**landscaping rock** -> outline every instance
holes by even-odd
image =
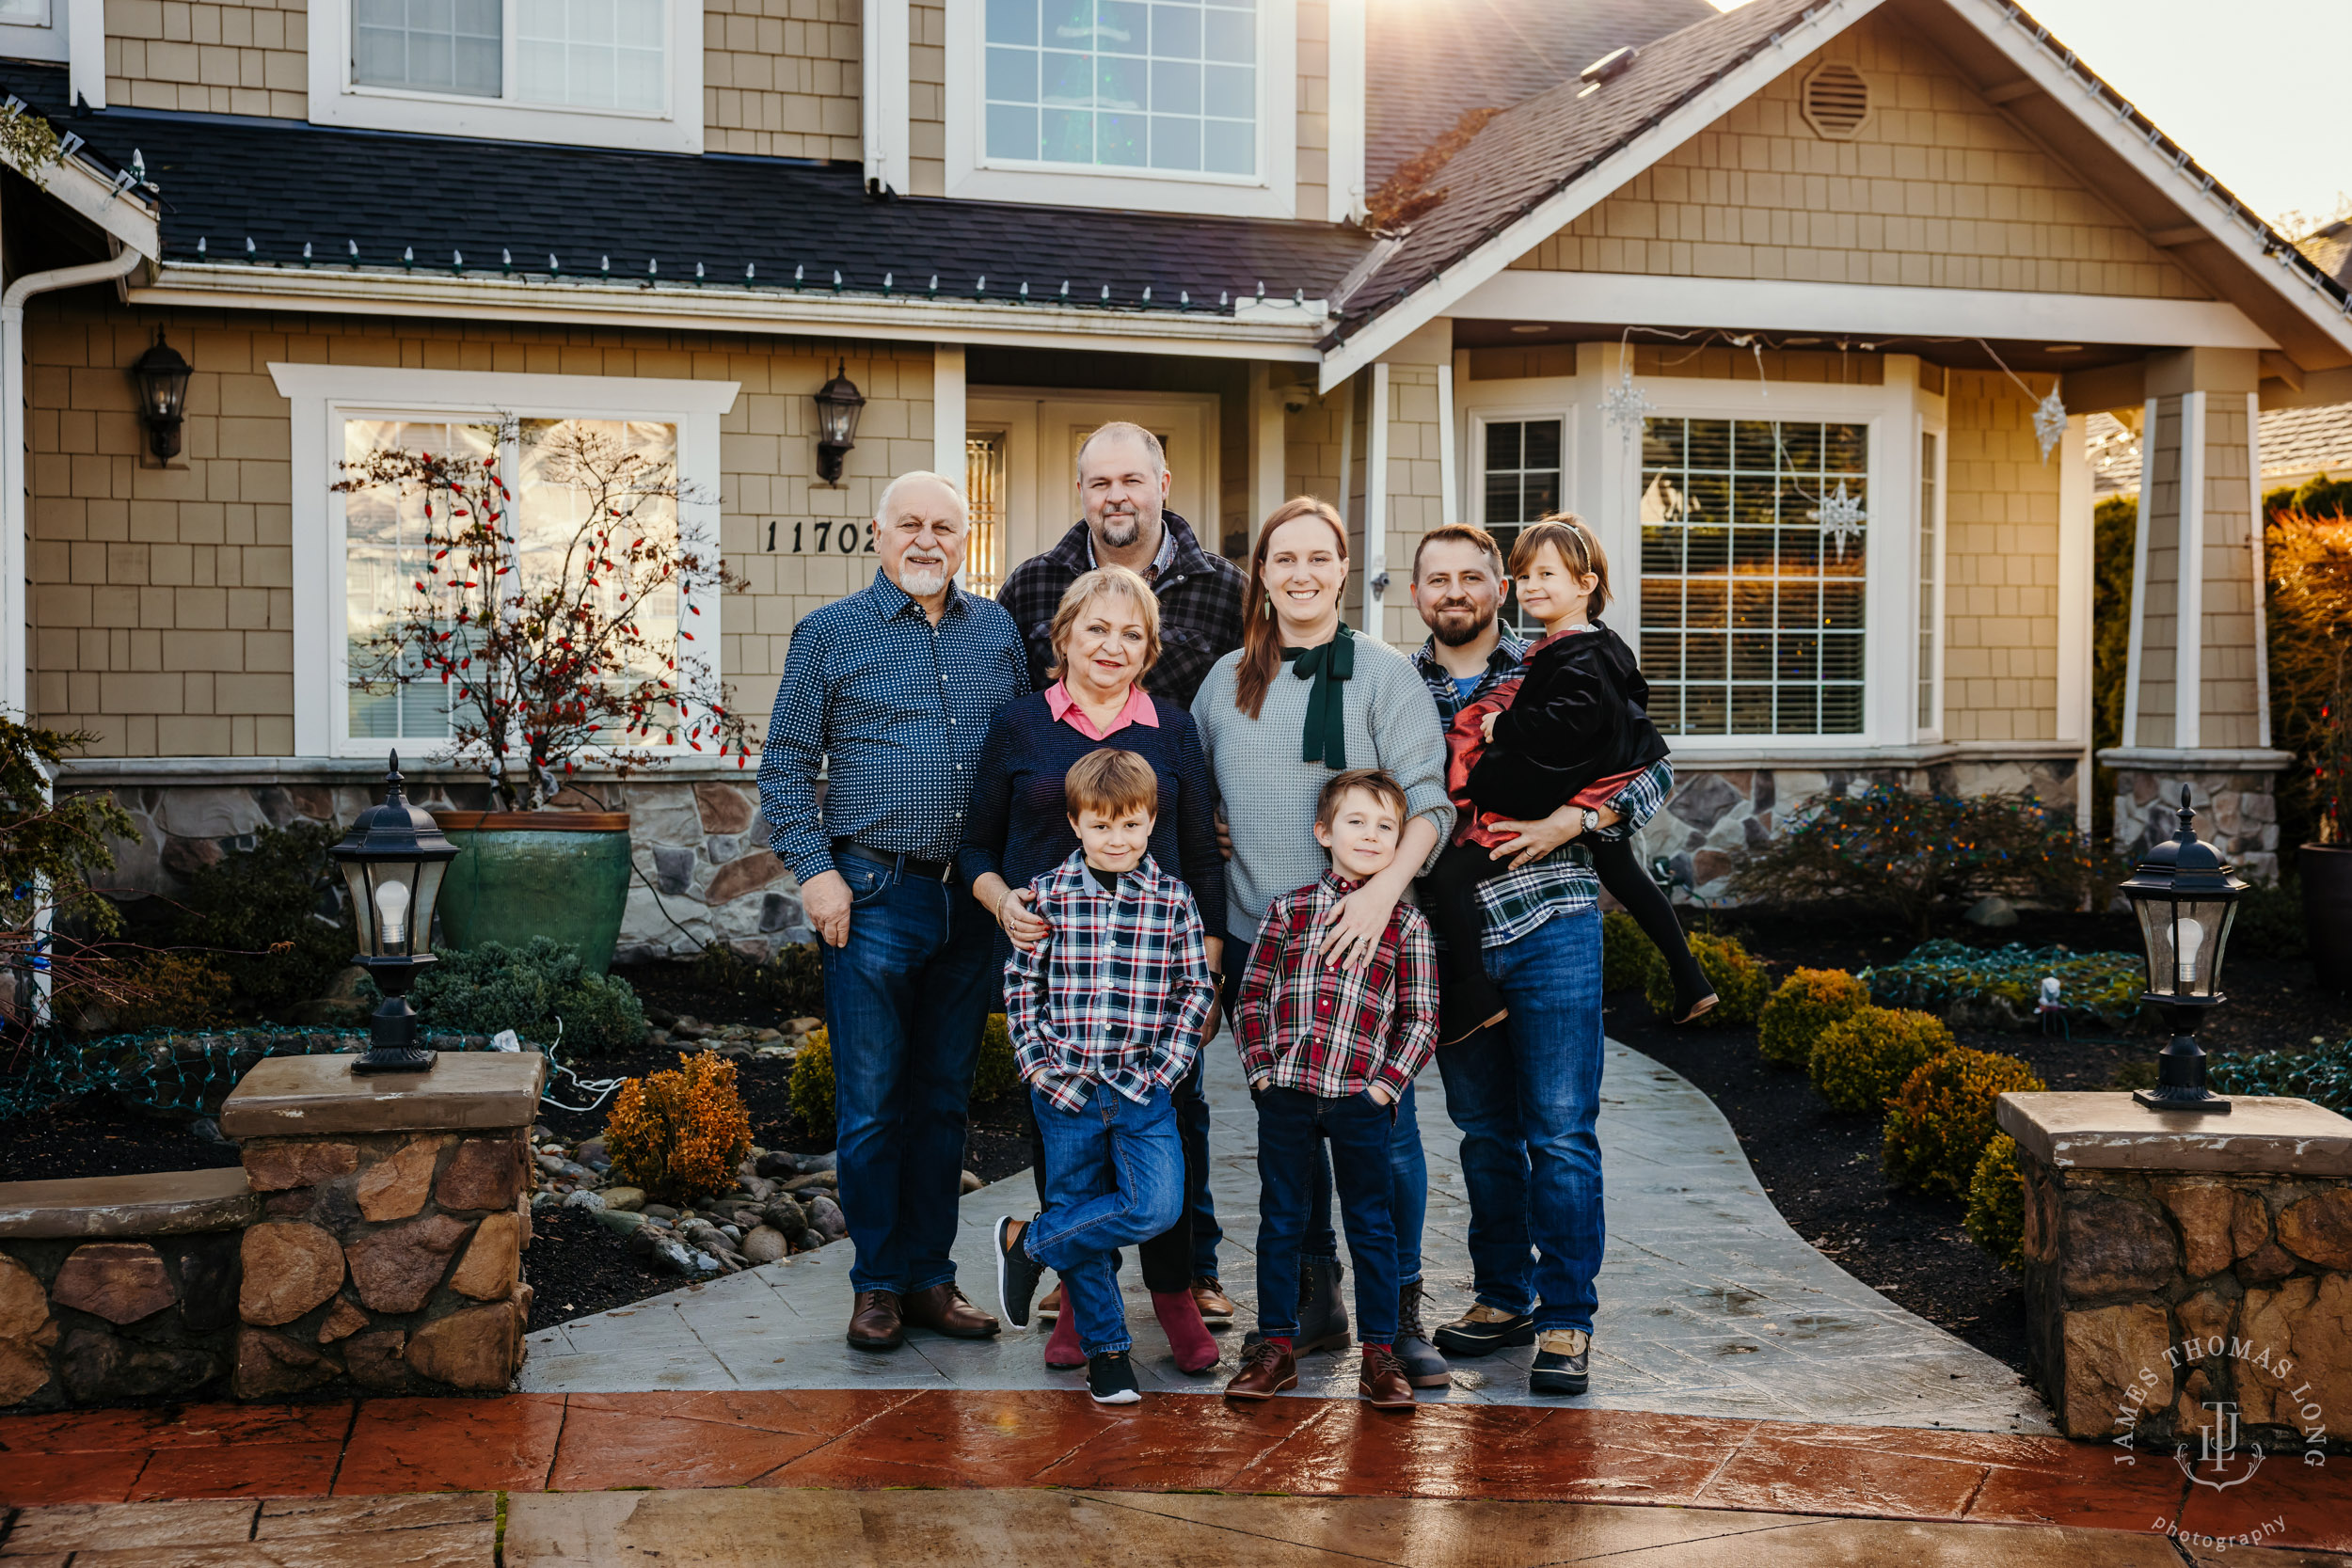
[[[518,1318],[515,1306],[504,1304],[466,1307],[414,1330],[403,1356],[407,1367],[420,1374],[459,1388],[483,1391],[506,1389],[518,1364]]]
[[[360,1333],[347,1341],[342,1350],[346,1369],[353,1381],[373,1391],[389,1391],[405,1387],[408,1382],[403,1354],[406,1338],[404,1331],[394,1328],[378,1328]]]
[[[262,1329],[247,1326],[240,1332],[232,1385],[236,1397],[242,1400],[270,1399],[303,1391],[334,1380],[342,1370],[331,1359]]]
[[[803,1250],[816,1250],[827,1244],[830,1240],[813,1227],[802,1233],[799,1243]]]
[[[447,1270],[448,1259],[469,1229],[466,1223],[447,1214],[437,1213],[354,1239],[346,1247],[352,1277],[363,1304],[373,1311],[405,1313],[421,1309]]]
[[[677,1273],[691,1275],[716,1272],[719,1266],[716,1259],[694,1248],[690,1247],[674,1236],[662,1235],[655,1240],[650,1249],[651,1259]]]
[[[242,1160],[250,1186],[259,1193],[311,1186],[355,1171],[358,1164],[358,1148],[351,1143],[310,1139],[256,1141],[243,1146]]]
[[[607,1206],[605,1198],[596,1192],[583,1189],[571,1192],[564,1198],[563,1204],[564,1208],[587,1210],[593,1212],[602,1210]]]
[[[779,1196],[771,1200],[762,1212],[762,1223],[782,1232],[788,1237],[798,1235],[809,1227],[805,1212],[799,1203],[789,1197]]]
[[[978,1191],[986,1184],[977,1173],[967,1169],[961,1172],[961,1192],[965,1195]]]
[[[369,1167],[357,1182],[356,1196],[360,1213],[369,1222],[382,1223],[410,1217],[421,1208],[431,1189],[436,1160],[449,1140],[443,1136],[422,1135],[411,1138],[391,1155]]]
[[[367,1315],[347,1299],[338,1298],[318,1331],[318,1342],[329,1343],[347,1337],[367,1326],[371,1321]]]
[[[506,1211],[487,1216],[479,1224],[463,1258],[450,1280],[451,1287],[461,1293],[484,1301],[504,1301],[512,1292],[519,1273],[521,1220],[513,1211]]]
[[[344,1276],[344,1252],[328,1231],[304,1222],[273,1222],[254,1226],[245,1232],[242,1243],[239,1314],[246,1323],[268,1326],[290,1323],[324,1302],[341,1287]],[[246,1355],[240,1349],[240,1379]]]
[[[783,1151],[773,1151],[759,1155],[755,1163],[755,1175],[769,1179],[787,1179],[799,1175],[798,1156]]]
[[[781,1189],[786,1193],[798,1194],[816,1189],[837,1189],[838,1181],[836,1172],[826,1170],[797,1177],[786,1181]]]
[[[435,1184],[435,1197],[443,1209],[454,1211],[504,1209],[514,1203],[522,1184],[522,1164],[519,1139],[510,1136],[469,1138],[460,1143]]]
[[[675,1208],[662,1204],[644,1204],[641,1211],[649,1218],[669,1222],[674,1222],[677,1219],[679,1212]]]
[[[605,1188],[602,1193],[603,1205],[605,1209],[618,1211],[633,1211],[644,1208],[644,1195],[641,1189],[629,1185]]]
[[[59,1270],[51,1286],[52,1300],[58,1305],[86,1311],[119,1325],[138,1322],[175,1304],[175,1291],[163,1261],[151,1244],[141,1242],[87,1243],[75,1249]]]
[[[740,1248],[741,1254],[752,1262],[764,1264],[776,1261],[788,1255],[789,1245],[786,1232],[767,1225],[761,1225],[753,1228],[743,1237]]]
[[[2329,1270],[2352,1271],[2352,1188],[2340,1188],[2293,1203],[2280,1212],[2277,1226],[2279,1240],[2294,1254]]]
[[[811,1198],[805,1206],[812,1227],[829,1241],[842,1239],[848,1234],[845,1215],[833,1198],[818,1193]]]
[[[1991,929],[2013,927],[2019,924],[2018,911],[2010,899],[1998,895],[1992,895],[1979,899],[1963,915],[1964,920],[1982,928]]]
[[[629,1235],[649,1223],[641,1212],[608,1208],[592,1212],[593,1217],[607,1229],[625,1236]]]

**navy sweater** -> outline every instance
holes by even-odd
[[[1126,750],[1144,757],[1157,775],[1160,800],[1149,847],[1153,860],[1190,889],[1208,933],[1223,934],[1226,910],[1224,864],[1216,841],[1211,785],[1199,735],[1191,715],[1169,700],[1154,698],[1158,725],[1128,724],[1099,742],[1052,717],[1044,693],[1029,693],[997,709],[981,751],[958,870],[966,887],[992,870],[1018,889],[1058,865],[1080,847],[1069,821],[1063,782],[1069,768],[1088,753],[1100,749]],[[999,929],[999,957],[1009,957],[1010,945]]]

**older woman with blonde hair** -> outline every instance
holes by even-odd
[[[1083,574],[1065,591],[1051,626],[1054,685],[998,708],[981,751],[959,872],[1000,927],[999,959],[1045,937],[1047,927],[1029,911],[1031,880],[1064,862],[1079,846],[1067,811],[1063,782],[1072,765],[1094,751],[1112,748],[1136,753],[1157,777],[1159,807],[1148,847],[1155,863],[1188,885],[1207,930],[1210,966],[1219,970],[1226,919],[1225,879],[1205,755],[1192,716],[1177,705],[1153,702],[1142,683],[1161,652],[1159,609],[1150,584],[1124,566],[1103,566]],[[1193,1297],[1192,1211],[1207,1185],[1206,1161],[1186,1140],[1186,1212],[1170,1229],[1138,1248],[1146,1283],[1180,1369],[1194,1374],[1214,1368],[1219,1355]],[[1066,1302],[1046,1356],[1050,1366],[1082,1366],[1086,1363]],[[1175,1090],[1179,1104],[1200,1096],[1199,1063]],[[1033,1161],[1043,1200],[1041,1151]]]

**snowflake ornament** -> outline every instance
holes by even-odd
[[[1841,479],[1835,491],[1817,508],[1817,517],[1823,531],[1834,540],[1837,560],[1844,561],[1848,540],[1860,538],[1864,531],[1866,509],[1862,500],[1850,495],[1846,483]]]
[[[2068,421],[2068,413],[2062,403],[2058,389],[2054,388],[2036,407],[2033,417],[2033,426],[2040,444],[2042,457],[2045,464],[2051,452],[2065,433]]]
[[[1641,433],[1646,417],[1656,411],[1657,406],[1635,383],[1628,367],[1622,367],[1619,382],[1606,391],[1599,404],[1606,422],[1611,428],[1621,430],[1629,443]]]

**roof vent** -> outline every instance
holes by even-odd
[[[1802,114],[1819,135],[1829,140],[1853,140],[1871,119],[1873,108],[1869,84],[1855,67],[1843,61],[1823,61],[1807,75],[1802,86]]]
[[[1606,55],[1585,67],[1579,74],[1579,78],[1589,87],[1596,87],[1617,76],[1630,67],[1639,52],[1636,48],[1622,47]]]

